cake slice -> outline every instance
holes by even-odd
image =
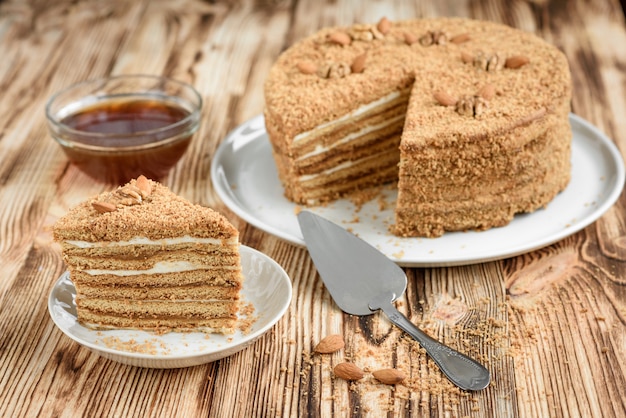
[[[61,244],[64,258],[76,290],[76,301],[78,321],[85,326],[96,329],[138,329],[159,331],[198,331],[229,334],[235,332],[242,279],[237,229],[223,216],[209,208],[194,204],[176,195],[161,184],[141,176],[111,192],[106,192],[84,202],[59,219],[54,226],[54,239]]]

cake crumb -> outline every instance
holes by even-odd
[[[253,304],[249,302],[242,302],[240,305],[239,313],[238,328],[242,334],[247,335],[252,331],[253,326],[259,318],[255,313],[255,308]]]
[[[347,197],[355,206],[355,212],[359,212],[365,204],[380,196],[381,195],[382,187],[380,186],[376,186],[361,190],[356,191],[352,193]]]
[[[118,337],[108,336],[110,337],[105,337],[100,340],[107,348],[127,352],[145,354],[154,355],[159,354],[158,346],[159,347],[167,353],[166,347],[156,339],[152,339],[141,342],[136,341],[135,339],[123,340]]]

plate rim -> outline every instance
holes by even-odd
[[[172,355],[129,352],[95,344],[78,337],[59,322],[53,308],[57,306],[53,297],[55,290],[65,278],[69,280],[69,272],[65,271],[59,276],[50,290],[48,297],[48,312],[55,326],[64,334],[75,342],[102,356],[101,352],[133,360],[149,360],[153,362],[173,362],[179,360],[191,360],[213,355],[218,355],[222,352],[237,348],[237,350],[230,352],[223,356],[201,363],[194,363],[193,365],[209,363],[232,355],[242,350],[266,333],[279,322],[289,308],[293,297],[293,287],[290,278],[282,266],[270,257],[258,250],[244,245],[240,245],[240,253],[259,256],[265,263],[269,263],[279,274],[278,281],[286,286],[287,294],[277,314],[262,327],[255,331],[248,334],[243,334],[239,340],[227,341],[217,349],[209,350],[200,350],[191,354],[180,354]],[[92,330],[76,322],[76,325],[88,332],[104,333],[109,330]],[[136,330],[112,330],[118,332],[136,333],[140,332],[149,333],[148,331]],[[213,335],[205,333],[173,332],[182,335],[196,334]],[[157,366],[141,366],[139,367],[160,368]],[[258,312],[256,306],[254,312]],[[153,337],[159,337],[155,333]],[[186,366],[175,366],[181,368]],[[245,288],[245,279],[243,284]]]
[[[598,128],[578,115],[569,113],[569,120],[574,131],[575,126],[582,130],[590,131],[594,138],[584,137],[590,140],[598,140],[602,150],[607,152],[615,169],[613,184],[609,194],[596,209],[573,227],[564,228],[561,232],[552,233],[544,237],[540,237],[528,243],[499,251],[493,252],[489,255],[451,258],[444,261],[422,261],[395,259],[388,255],[389,259],[404,267],[441,267],[465,265],[469,265],[509,258],[543,248],[574,234],[585,228],[600,218],[609,208],[613,206],[623,191],[626,174],[623,159],[615,143]],[[262,230],[297,246],[306,247],[303,237],[294,235],[289,231],[284,231],[254,216],[247,207],[237,202],[235,193],[228,189],[227,185],[223,184],[220,172],[223,168],[222,162],[232,143],[240,139],[239,134],[251,125],[258,125],[255,135],[245,142],[262,140],[267,133],[265,128],[263,114],[259,114],[242,123],[230,132],[220,144],[212,160],[210,174],[213,187],[226,206],[238,216],[250,224]],[[298,205],[293,202],[289,202],[294,208]],[[532,217],[532,213],[526,215]]]

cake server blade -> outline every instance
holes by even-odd
[[[462,390],[481,390],[488,386],[490,379],[490,373],[483,365],[461,353],[440,343],[423,332],[394,307],[393,302],[405,292],[407,280],[404,270],[375,248],[343,228],[309,211],[303,211],[298,214],[298,220],[307,247],[314,263],[326,287],[336,304],[346,313],[359,316],[372,314],[379,310],[383,311],[390,321],[412,336],[420,344],[448,378]]]

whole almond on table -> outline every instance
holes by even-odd
[[[372,374],[376,379],[385,384],[389,384],[391,385],[401,383],[406,377],[402,372],[396,369],[391,368],[387,369],[383,369],[372,372]]]
[[[363,378],[364,374],[363,370],[353,363],[345,362],[336,365],[333,371],[336,376],[345,380],[351,381],[355,380],[359,380]]]
[[[322,354],[328,354],[333,353],[341,349],[346,345],[342,336],[338,334],[332,334],[322,339],[314,348],[314,352]]]

